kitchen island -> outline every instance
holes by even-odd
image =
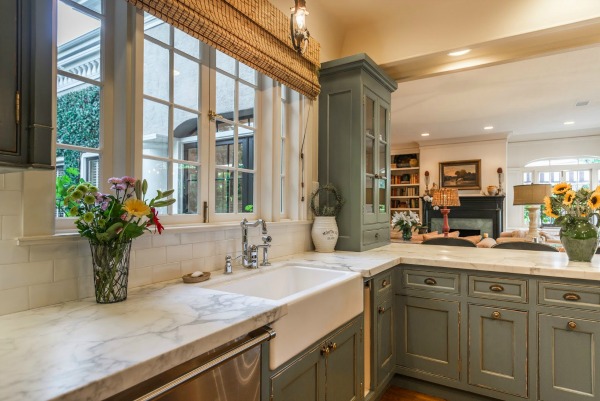
[[[287,313],[286,305],[275,301],[221,292],[207,288],[217,283],[292,264],[302,266],[359,272],[366,279],[387,271],[397,265],[410,265],[413,270],[422,266],[464,270],[584,280],[600,280],[600,256],[595,255],[591,263],[568,262],[566,254],[559,253],[395,244],[360,253],[338,252],[327,254],[308,252],[275,260],[271,267],[254,270],[237,270],[230,276],[216,274],[206,283],[190,284],[174,281],[132,290],[126,302],[100,306],[90,299],[41,308],[0,317],[0,400],[77,400],[106,398],[262,326],[275,321]]]

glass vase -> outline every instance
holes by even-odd
[[[411,227],[406,227],[402,228],[402,237],[404,241],[410,241],[412,237],[412,231]]]
[[[90,242],[92,256],[96,302],[104,304],[124,301],[127,297],[127,291],[130,253],[132,240],[124,242],[116,242],[105,244],[95,244]]]
[[[598,246],[598,227],[589,222],[589,218],[575,218],[573,223],[563,226],[560,231],[560,236],[561,242],[568,256],[570,261],[577,261],[590,262]]]

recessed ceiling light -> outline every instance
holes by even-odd
[[[421,136],[425,137],[431,135],[427,132],[423,132],[425,133],[421,133]]]
[[[461,49],[463,50],[459,50],[448,53],[449,56],[455,56],[453,57],[460,56],[467,54],[472,50],[470,49]]]
[[[567,125],[572,125],[576,122],[572,121],[566,121],[562,124]]]
[[[486,126],[485,125],[484,130],[490,130],[494,128],[493,126]]]

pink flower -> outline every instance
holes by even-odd
[[[108,179],[108,183],[113,185],[122,184],[122,178],[112,177]]]
[[[134,178],[129,176],[122,176],[121,179],[122,183],[126,184],[130,186],[136,185],[135,184],[137,180]]]
[[[120,217],[122,221],[123,220],[126,221],[127,219],[127,213],[123,213]]]
[[[103,211],[104,211],[108,208],[109,204],[109,202],[104,201],[100,206]]]
[[[124,190],[128,187],[124,184],[116,184],[112,186],[111,189],[116,190]]]

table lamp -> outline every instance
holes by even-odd
[[[442,229],[444,237],[448,237],[449,230],[450,230],[448,222],[448,215],[450,211],[449,206],[460,206],[460,202],[458,193],[458,189],[448,188],[442,188],[434,192],[432,200],[432,206],[436,206],[440,207],[440,211],[443,217],[443,225]]]
[[[539,236],[538,226],[537,225],[538,213],[540,206],[544,201],[544,196],[551,196],[551,185],[547,184],[533,184],[529,185],[518,185],[514,186],[514,198],[513,205],[525,205],[525,206],[529,213],[529,230],[526,238],[536,242]]]

